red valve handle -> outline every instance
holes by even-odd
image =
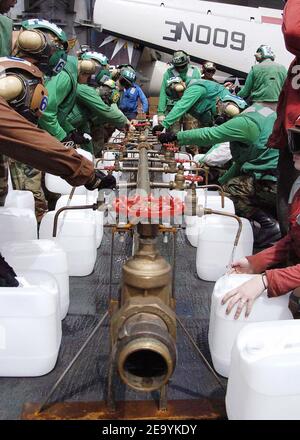
[[[184,164],[182,163],[187,163],[190,161],[187,159],[175,159],[176,162],[179,163]]]
[[[141,127],[150,126],[150,123],[148,122],[143,122],[145,123],[141,123],[131,124],[135,127]]]
[[[184,176],[185,180],[192,182],[197,182],[202,183],[204,180],[205,179],[201,176],[191,175],[188,175]]]
[[[126,196],[122,196],[114,201],[113,207],[119,215],[122,214],[130,218],[156,219],[167,218],[177,215],[182,215],[184,210],[184,204],[179,198],[175,198],[168,196],[162,196],[158,198],[155,198],[151,195],[147,197],[144,197],[137,195],[129,198]]]
[[[105,166],[104,169],[106,171],[115,171],[115,166]]]

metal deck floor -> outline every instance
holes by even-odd
[[[107,301],[109,289],[110,234],[107,229],[100,248],[94,273],[89,277],[71,278],[70,288],[71,302],[68,316],[63,322],[63,338],[57,364],[54,370],[46,376],[37,378],[0,378],[0,420],[19,420],[25,402],[42,403],[52,387],[107,309]],[[199,280],[196,273],[196,249],[190,246],[186,240],[184,232],[182,230],[177,237],[176,291],[177,303],[177,314],[195,339],[205,356],[210,360],[207,337],[209,320],[210,298],[214,284]],[[66,401],[95,401],[104,400],[105,396],[109,342],[109,328],[107,323],[96,336],[60,386],[52,400],[57,402]],[[203,363],[180,328],[178,328],[178,363],[170,384],[168,395],[169,399],[201,399],[202,397],[224,399],[224,391]],[[114,269],[113,290],[117,291],[121,273],[122,264],[131,253],[131,241],[128,237],[124,244],[116,240]],[[158,396],[138,393],[126,387],[118,381],[115,385],[116,400],[147,400]],[[170,262],[171,248],[171,239],[168,245],[159,244],[161,252]],[[226,386],[226,379],[221,380]]]

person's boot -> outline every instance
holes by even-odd
[[[261,227],[258,229],[254,228],[254,247],[261,248],[266,248],[271,246],[281,238],[281,233],[279,224],[276,219],[261,209],[258,209],[252,214],[251,219],[258,223]]]

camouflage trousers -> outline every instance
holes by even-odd
[[[234,203],[237,215],[243,217],[250,218],[258,207],[263,210],[267,210],[270,214],[276,215],[276,205],[277,183],[269,180],[256,180],[254,177],[245,175],[246,176],[241,176],[231,179],[223,188],[226,196],[230,198]]]
[[[9,164],[11,175],[12,182],[14,190],[26,190],[32,192],[35,200],[35,211],[38,223],[42,220],[43,216],[47,213],[48,209],[48,204],[46,200],[45,195],[42,188],[42,172],[35,169],[29,166],[24,164],[10,159]]]
[[[5,155],[0,155],[0,206],[4,206],[6,197],[8,192],[8,169],[9,171],[8,159]]]

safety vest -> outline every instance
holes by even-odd
[[[269,138],[273,130],[274,123],[277,117],[276,113],[268,107],[264,107],[259,104],[254,104],[245,110],[235,118],[244,118],[249,119],[255,123],[259,129],[260,135],[258,139],[254,143],[250,145],[246,152],[247,158],[245,158],[245,147],[243,143],[235,141],[230,143],[231,152],[233,157],[233,160],[242,164],[241,169],[244,173],[251,174],[251,173],[258,179],[265,179],[275,181],[277,180],[276,173],[278,164],[279,152],[278,150],[270,149],[266,147]]]
[[[202,95],[199,99],[189,111],[192,116],[201,121],[202,124],[204,124],[211,121],[212,116],[216,114],[216,106],[217,98],[221,98],[224,96],[228,95],[228,91],[225,87],[218,83],[206,80],[198,79],[193,79],[188,83],[187,89],[194,86],[199,86],[205,89],[205,96]]]
[[[13,21],[7,17],[3,15],[0,15],[0,57],[10,56],[12,51],[12,39],[13,25]]]
[[[71,85],[71,90],[62,103],[59,110],[58,119],[59,122],[62,126],[67,117],[72,110],[75,104],[76,100],[76,95],[78,79],[78,62],[77,58],[72,56],[68,56],[67,63],[63,70],[63,71],[67,73],[69,77]]]

